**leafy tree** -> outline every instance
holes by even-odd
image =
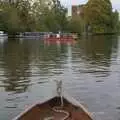
[[[85,16],[84,16],[86,24],[90,24],[92,27],[97,29],[98,28],[99,30],[100,26],[104,29],[104,32],[108,32],[106,31],[111,30],[111,24],[112,18],[111,20],[112,12],[112,5],[110,1],[111,0],[101,0],[103,1],[99,0],[89,0],[87,4],[85,5],[84,10]]]
[[[37,0],[39,1],[34,2],[32,8],[34,15],[36,19],[35,18],[37,25],[37,30],[47,31],[51,31],[55,32],[61,30],[61,31],[65,31],[67,24],[67,20],[66,15],[67,11],[66,8],[65,8],[59,3],[61,2],[57,0],[53,0],[45,1]]]
[[[20,20],[20,25],[21,23],[20,29],[23,31],[30,31],[34,30],[33,26],[34,28],[34,19],[31,13],[31,2],[30,4],[29,0],[22,0],[20,1],[19,1],[15,4],[17,8],[18,13]]]
[[[12,6],[8,4],[7,5],[3,7],[0,16],[1,14],[1,18],[0,19],[3,27],[1,29],[5,31],[13,33],[12,32],[18,31],[19,25],[19,19],[16,8],[15,8]]]
[[[116,10],[112,13],[112,17],[111,20],[112,18],[112,22],[111,25],[112,23],[112,28],[113,32],[120,32],[120,27],[119,14],[117,10]],[[113,20],[113,18],[114,18],[114,19]]]
[[[7,0],[0,0],[0,30],[3,30],[9,33],[23,32],[26,31],[50,31],[55,32],[60,30],[63,31],[76,32],[80,33],[86,30],[86,32],[91,31],[96,33],[111,32],[117,32],[119,28],[120,30],[120,25],[118,13],[117,11],[113,12],[112,10],[112,6],[110,0],[100,0],[89,0],[86,5],[83,6],[83,13],[82,18],[80,17],[75,17],[71,19],[68,20],[67,15],[67,10],[62,4],[61,6],[60,0],[33,0],[32,2],[29,0],[15,0],[17,1],[12,0],[8,0],[8,2],[5,1]]]
[[[81,34],[84,30],[84,23],[81,19],[80,17],[75,17],[73,18],[69,21],[68,28],[69,33],[70,32],[77,33]]]
[[[57,28],[58,27],[57,29],[62,31],[66,29],[67,21],[66,15],[67,13],[67,9],[62,6],[59,0],[52,0],[53,4],[53,8],[52,9],[54,15],[55,13],[55,20],[56,20],[58,24]]]

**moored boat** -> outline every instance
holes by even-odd
[[[19,31],[16,35],[16,37],[22,38],[26,39],[24,38],[31,39],[35,39],[33,40],[37,39],[40,40],[38,39],[43,39],[45,35],[49,34],[46,32],[27,32],[19,33]]]
[[[77,101],[75,99],[64,93],[65,94],[61,95],[61,87],[59,87],[61,86],[57,87],[57,91],[58,95],[55,96],[50,98],[47,100],[41,103],[37,103],[31,106],[22,113],[12,120],[93,120],[91,114],[92,113],[90,113]]]
[[[45,40],[52,41],[71,41],[75,40],[73,35],[69,33],[61,33],[55,34],[51,33],[53,34],[49,34],[45,36]]]
[[[8,34],[4,33],[4,31],[0,31],[0,37],[6,37],[7,35]]]

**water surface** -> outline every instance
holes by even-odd
[[[64,44],[56,43],[47,43],[42,40],[20,39],[15,39],[3,40],[3,38],[0,38],[0,120],[9,120],[17,115],[29,105],[35,102],[44,100],[52,95],[55,88],[55,83],[50,81],[54,79],[59,79],[63,80],[64,87],[67,92],[83,104],[88,108],[90,112],[93,112],[94,117],[98,120],[120,120],[120,36],[92,36],[90,37],[81,37],[79,41],[73,44],[69,43],[62,43]]]

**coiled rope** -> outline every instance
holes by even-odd
[[[64,110],[63,111],[63,107],[57,106],[56,106],[52,108],[53,111],[59,113],[64,113],[66,116],[60,120],[64,120],[68,119],[70,114],[68,114],[70,113]]]

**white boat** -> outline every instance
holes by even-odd
[[[8,35],[3,32],[5,31],[0,31],[0,37],[2,36],[6,36]]]

